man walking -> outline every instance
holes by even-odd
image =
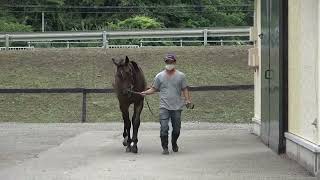
[[[181,114],[184,104],[191,104],[189,93],[187,88],[187,84],[185,74],[179,71],[175,68],[176,62],[176,56],[173,54],[167,54],[164,59],[165,65],[165,70],[157,74],[154,80],[153,84],[151,88],[140,93],[144,96],[154,94],[159,89],[160,103],[160,123],[161,127],[160,132],[161,143],[163,150],[163,154],[169,154],[168,145],[169,120],[171,120],[172,128],[171,138],[172,148],[173,152],[178,152],[179,148],[177,144],[178,139],[180,134],[181,124]],[[184,95],[184,101],[181,97],[181,93]]]

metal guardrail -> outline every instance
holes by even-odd
[[[171,40],[141,40],[140,43],[140,47],[146,46],[142,44],[145,43],[179,43],[182,48],[183,46],[183,44],[186,43],[204,43],[204,41],[194,40],[181,40],[177,41]],[[224,45],[227,43],[231,43],[235,44],[237,43],[248,44],[253,43],[252,41],[248,40],[226,40],[214,41],[208,40],[207,43],[212,43],[223,46]]]
[[[204,43],[204,41],[196,40],[184,40],[180,39],[182,40],[141,40],[139,41],[140,45],[112,45],[108,44],[107,48],[139,48],[145,46],[149,43],[172,43],[177,44],[178,42],[182,48],[184,44],[189,43]],[[81,42],[75,41],[77,42],[69,41],[31,41],[27,43],[30,48],[32,46],[30,45],[45,44],[50,45],[50,46],[54,44],[60,44],[65,45],[66,48],[70,48],[72,43],[73,44],[96,44],[96,46],[91,46],[87,48],[101,48],[103,43],[102,41],[79,41]],[[220,45],[222,46],[226,44],[249,44],[253,43],[252,41],[248,40],[219,40],[211,41],[213,40],[209,40],[206,42],[211,44],[210,45],[214,44],[215,45]],[[0,48],[5,49],[5,47],[0,47]]]
[[[18,42],[41,41],[56,41],[63,40],[67,41],[74,40],[101,40],[103,43],[103,47],[107,48],[108,41],[114,39],[136,39],[159,38],[204,38],[204,45],[207,45],[207,37],[228,37],[232,36],[237,37],[250,37],[252,29],[251,27],[235,27],[233,28],[219,28],[197,29],[185,29],[153,30],[127,31],[113,31],[91,32],[54,32],[32,33],[4,33],[0,34],[0,42],[5,42],[5,46],[8,47],[10,46],[10,42]]]
[[[26,94],[30,93],[34,94],[53,93],[81,93],[83,94],[82,107],[82,115],[81,122],[86,122],[87,108],[87,94],[90,93],[114,93],[114,89],[107,88],[103,89],[78,88],[56,88],[38,89],[26,88],[24,89],[0,89],[0,94],[14,94],[19,93],[23,94],[26,93]],[[252,90],[254,89],[254,85],[227,85],[223,86],[221,85],[219,86],[190,86],[189,89],[191,91],[217,91],[236,90]]]

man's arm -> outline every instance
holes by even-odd
[[[152,87],[147,90],[140,93],[140,94],[144,96],[149,95],[150,95],[156,92],[156,89],[153,87]]]
[[[187,87],[182,90],[184,98],[185,98],[186,104],[192,103],[191,102],[191,98],[190,93]]]

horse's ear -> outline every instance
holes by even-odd
[[[113,63],[117,66],[120,65],[114,60],[116,59],[112,58]]]
[[[127,57],[126,55],[125,64],[126,65],[128,65],[129,61],[128,55]]]

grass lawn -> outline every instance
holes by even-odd
[[[33,51],[0,52],[0,88],[73,88],[77,87],[94,88],[110,88],[113,80],[114,66],[111,61],[112,57],[127,56],[141,65],[149,85],[152,83],[154,76],[165,67],[162,60],[167,51],[177,53],[177,68],[187,75],[188,84],[193,86],[202,85],[221,85],[244,84],[253,84],[253,73],[247,66],[247,47],[241,47],[173,47],[126,49],[37,49]],[[0,94],[0,122],[79,122],[81,117],[82,94]],[[250,122],[253,115],[253,91],[212,91],[210,92],[192,92],[192,99],[196,106],[194,110],[186,110],[183,114],[183,121],[233,122]],[[122,121],[117,100],[113,94],[88,94],[88,122]],[[158,114],[158,95],[146,97],[154,113]],[[142,116],[142,121],[158,121],[157,117],[151,116],[146,104]]]

